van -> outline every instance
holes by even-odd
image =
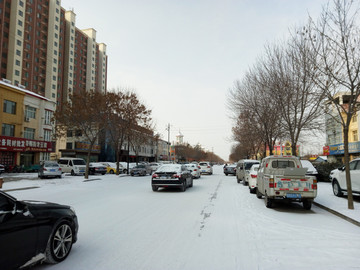
[[[59,162],[58,162],[61,168],[63,173],[71,173],[71,175],[81,175],[85,174],[86,167],[86,163],[84,159],[80,158],[79,158],[64,157],[59,159]]]
[[[237,183],[240,183],[242,180],[244,185],[248,185],[247,178],[246,180],[245,174],[247,171],[248,173],[253,164],[259,164],[261,163],[257,160],[246,159],[240,160],[239,160],[236,167],[236,173]]]

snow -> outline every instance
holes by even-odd
[[[84,182],[84,177],[66,175],[59,179],[38,180],[35,173],[22,176],[23,180],[4,182],[3,190],[32,187],[38,188],[10,191],[11,195],[19,199],[40,200],[55,202],[73,206],[78,216],[80,228],[77,242],[68,258],[60,264],[36,266],[32,269],[105,269],[147,270],[178,269],[295,269],[359,269],[360,265],[360,228],[314,205],[310,211],[304,210],[299,203],[286,204],[277,202],[272,209],[265,208],[264,199],[257,199],[255,195],[249,193],[249,188],[237,183],[235,176],[224,176],[221,166],[214,167],[214,175],[204,175],[198,180],[194,180],[194,186],[183,192],[173,189],[152,192],[149,176],[143,177],[119,176],[113,175],[90,176],[90,181]],[[347,198],[339,198],[333,195],[330,183],[319,183],[317,202],[355,219],[360,222],[360,198],[355,196],[355,210],[347,210]]]

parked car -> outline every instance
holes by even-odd
[[[130,175],[133,176],[137,175],[144,176],[148,174],[150,175],[152,174],[152,170],[151,167],[147,164],[140,164],[134,167],[130,170]]]
[[[107,170],[107,173],[111,174],[115,174],[116,173],[117,165],[115,162],[100,162],[102,165],[106,166]],[[124,173],[124,168],[120,162],[119,165],[119,174]]]
[[[1,269],[11,269],[26,268],[38,262],[58,263],[64,260],[69,254],[73,244],[77,241],[78,225],[77,217],[73,208],[69,206],[46,202],[30,201],[19,201],[15,198],[4,192],[0,191],[0,263]]]
[[[212,175],[213,173],[213,169],[210,163],[211,162],[207,162],[203,161],[205,162],[201,162],[199,163],[200,169],[200,173],[203,174],[207,174]]]
[[[81,158],[76,158],[66,157],[62,157],[64,158],[60,158],[58,162],[61,168],[63,173],[71,173],[71,175],[81,175],[85,174],[86,166],[85,160]]]
[[[135,163],[129,163],[129,164],[126,162],[120,162],[120,163],[124,168],[124,169],[123,173],[126,174],[128,173],[128,165],[129,167],[129,171],[136,166],[138,165]]]
[[[307,175],[311,175],[317,178],[316,179],[318,178],[318,172],[317,170],[309,160],[300,160],[301,163],[303,168],[307,168],[306,176]]]
[[[240,160],[239,160],[236,167],[236,173],[237,183],[241,183],[239,182],[242,181],[243,185],[248,185],[247,178],[246,180],[245,175],[246,171],[248,173],[252,165],[261,163],[258,160],[244,159]]]
[[[192,164],[185,164],[186,168],[191,172],[193,178],[198,179],[201,177],[200,169],[199,169],[197,164],[190,163]]]
[[[256,193],[257,185],[257,176],[258,170],[260,165],[259,164],[256,164],[252,165],[248,173],[245,174],[246,179],[247,177],[247,183],[248,181],[250,193]]]
[[[54,177],[61,178],[62,176],[62,170],[59,164],[55,161],[43,161],[40,163],[40,167],[38,171],[38,177],[42,179],[45,178],[50,177]]]
[[[193,179],[191,173],[187,169],[185,165],[177,164],[163,164],[159,169],[155,171],[152,177],[151,183],[153,191],[157,191],[159,187],[179,187],[183,192],[186,191],[187,187],[193,187]]]
[[[5,172],[5,166],[1,164],[0,165],[0,174]]]
[[[94,162],[90,162],[89,165],[89,174],[91,175],[100,174],[105,175],[107,171],[107,170],[106,166],[100,163]]]
[[[230,174],[232,175],[236,175],[236,164],[232,164],[224,166],[223,170],[225,175],[226,175],[226,176]]]
[[[334,195],[339,197],[343,196],[344,192],[347,192],[347,186],[346,179],[345,166],[342,167],[331,171],[330,175],[330,179],[332,183],[333,191]],[[353,193],[360,194],[360,158],[358,158],[353,160],[349,163],[349,165],[352,191]]]
[[[158,163],[153,162],[149,164],[152,169],[152,171],[156,171],[161,165],[162,164]]]

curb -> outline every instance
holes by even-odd
[[[22,190],[34,189],[39,188],[41,187],[37,187],[33,186],[35,187],[31,187],[17,188],[13,189],[1,190],[4,192],[8,192]]]
[[[353,219],[338,212],[323,205],[313,201],[313,204],[339,217],[359,227],[360,227],[360,222]]]

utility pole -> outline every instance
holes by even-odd
[[[171,158],[170,153],[170,123],[169,123],[166,129],[168,132],[168,158],[170,162],[170,156]]]

